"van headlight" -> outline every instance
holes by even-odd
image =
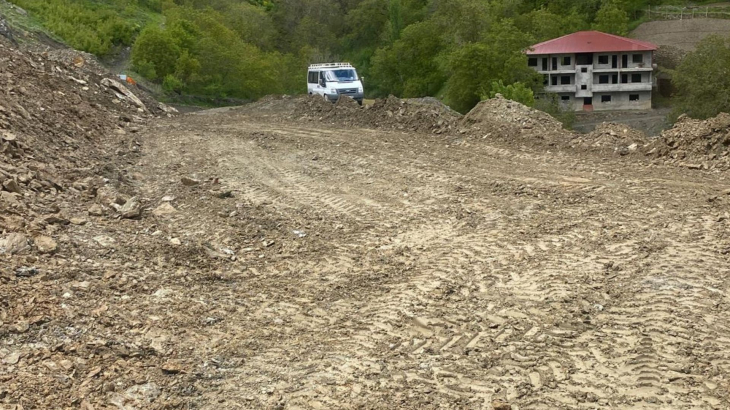
[[[330,92],[332,94],[337,94],[337,89],[331,89]]]
[[[358,89],[358,93],[363,93],[363,87],[359,87]]]

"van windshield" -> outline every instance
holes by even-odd
[[[346,82],[349,81],[356,81],[358,80],[356,71],[352,69],[341,69],[337,70],[327,71],[327,79],[330,81]]]

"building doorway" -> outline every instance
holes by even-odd
[[[585,97],[584,99],[583,110],[586,111],[593,111],[592,97]]]
[[[628,55],[622,55],[622,67],[620,68],[627,68],[628,66]]]
[[[612,68],[614,68],[614,69],[618,68],[618,57],[617,55],[613,55],[612,58]]]

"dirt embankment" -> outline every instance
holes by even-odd
[[[730,37],[730,20],[722,19],[710,19],[699,18],[694,19],[659,21],[654,21],[643,23],[629,35],[634,38],[653,43],[661,47],[677,48],[685,52],[694,51],[698,43],[705,38],[711,35],[719,35],[725,37]]]
[[[665,131],[655,138],[647,137],[643,132],[628,125],[610,122],[599,124],[594,131],[586,134],[577,133],[564,129],[559,121],[545,113],[499,96],[482,102],[466,115],[461,116],[440,103],[435,104],[429,100],[403,100],[393,97],[376,101],[372,107],[360,107],[352,99],[344,99],[334,104],[317,97],[270,97],[240,109],[244,112],[278,121],[291,119],[341,126],[420,132],[448,135],[453,138],[465,138],[520,145],[555,147],[583,152],[608,153],[620,156],[630,156],[635,160],[647,160],[657,164],[678,165],[683,167],[723,170],[728,169],[728,151],[726,115],[722,114],[716,118],[705,121],[682,119],[671,129]]]

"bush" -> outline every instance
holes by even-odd
[[[483,96],[482,99],[493,98],[498,94],[501,94],[504,98],[521,103],[530,107],[534,106],[535,100],[533,91],[523,83],[516,83],[505,86],[501,80],[497,81],[493,81],[491,85],[491,89],[488,96]]]

